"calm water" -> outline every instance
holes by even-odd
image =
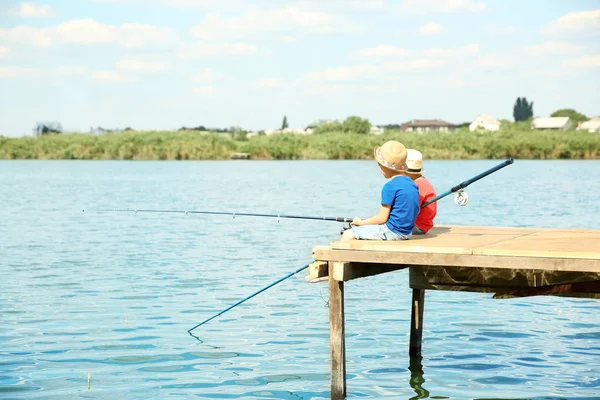
[[[195,331],[202,341],[189,337],[187,329],[311,260],[311,247],[338,239],[341,224],[329,222],[153,214],[81,213],[82,208],[167,208],[367,217],[377,211],[382,179],[374,162],[110,162],[0,161],[0,398],[62,399],[67,398],[131,399],[220,398],[316,399],[329,397],[329,361],[327,284],[307,284],[304,274],[295,276]],[[600,301],[546,297],[494,301],[488,294],[428,291],[426,298],[423,365],[409,368],[410,295],[406,270],[352,282],[346,285],[348,397],[401,399],[408,398],[593,398],[600,395]],[[468,207],[457,207],[449,197],[440,202],[437,224],[600,228],[600,161],[519,161],[470,187]],[[494,161],[428,161],[428,176],[440,192],[498,163]]]

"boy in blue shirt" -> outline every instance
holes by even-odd
[[[382,198],[379,212],[373,217],[364,220],[354,217],[352,229],[347,230],[343,233],[342,240],[362,239],[367,240],[405,240],[410,239],[419,210],[419,194],[417,186],[409,176],[405,176],[407,151],[404,145],[396,141],[389,141],[374,149],[374,156],[379,165],[382,174],[388,180],[382,190]]]

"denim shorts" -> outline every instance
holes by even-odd
[[[426,232],[422,230],[416,226],[415,226],[412,232],[412,234],[426,234]]]
[[[406,235],[391,231],[384,223],[380,225],[372,225],[356,226],[352,227],[353,234],[356,239],[367,240],[406,240],[411,238],[411,234]]]

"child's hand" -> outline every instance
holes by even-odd
[[[361,226],[363,222],[363,220],[361,218],[355,217],[352,222],[352,225],[357,226]]]

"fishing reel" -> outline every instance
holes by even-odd
[[[351,223],[349,222],[348,221],[348,225],[347,227],[343,227],[340,232],[340,234],[342,234],[347,230],[351,229],[352,227]]]
[[[468,202],[469,198],[467,193],[462,190],[458,190],[460,191],[455,192],[454,199],[455,204],[461,206],[466,206]]]

